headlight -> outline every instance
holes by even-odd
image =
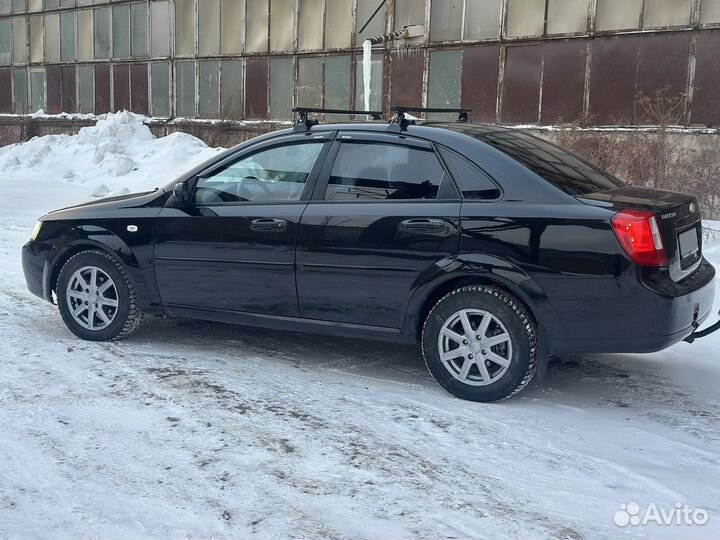
[[[43,223],[42,221],[38,221],[35,225],[32,231],[31,236],[31,241],[35,241],[37,238],[41,230]]]

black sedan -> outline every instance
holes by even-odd
[[[556,146],[517,130],[460,122],[418,124],[404,119],[402,113],[392,123],[372,122],[318,125],[304,118],[293,128],[259,137],[231,149],[157,191],[107,199],[54,212],[42,217],[22,255],[29,290],[56,305],[71,332],[86,340],[114,340],[126,337],[139,327],[144,313],[367,338],[402,340],[419,344],[431,374],[444,388],[464,400],[497,401],[523,390],[549,353],[582,352],[652,352],[703,334],[696,330],[712,311],[715,269],[703,258],[700,208],[692,196],[626,186],[616,178]]]

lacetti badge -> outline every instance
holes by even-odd
[[[691,203],[689,208],[691,213],[693,213],[695,212],[697,208],[695,203]]]
[[[677,216],[677,212],[672,212],[668,213],[662,214],[662,219],[668,219],[673,218]]]

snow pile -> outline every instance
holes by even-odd
[[[214,155],[219,150],[210,148],[200,139],[184,133],[176,133],[157,139],[147,126],[143,124],[144,117],[125,111],[108,115],[97,122],[95,126],[82,128],[77,135],[50,135],[34,138],[27,142],[0,148],[0,181],[15,180],[25,180],[32,177],[50,182],[70,182],[87,186],[87,196],[92,197],[104,197],[151,189],[164,185],[183,172]]]

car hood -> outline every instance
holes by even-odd
[[[51,212],[42,218],[44,220],[55,220],[70,219],[91,214],[96,214],[111,213],[115,210],[139,208],[157,206],[162,199],[168,194],[162,189],[157,189],[152,191],[137,193],[105,198],[87,202],[57,210]]]

